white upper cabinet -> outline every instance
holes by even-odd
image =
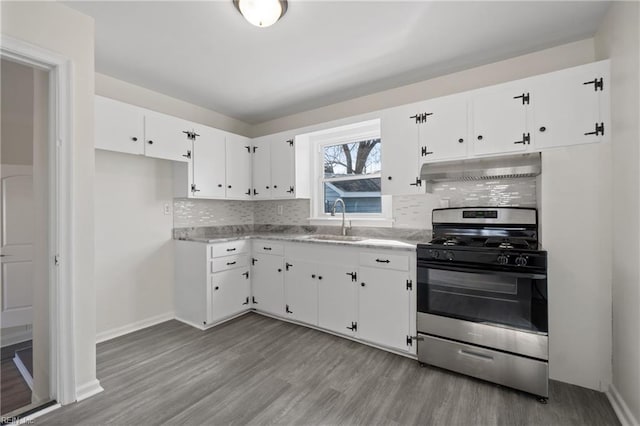
[[[295,139],[293,136],[289,138],[285,137],[272,138],[270,141],[271,161],[270,159],[271,171],[272,197],[276,199],[289,198],[294,198],[296,195],[296,165],[295,154],[297,148],[299,151],[302,147],[295,147]],[[302,164],[299,173],[306,172]]]
[[[185,120],[150,111],[145,114],[145,155],[149,157],[157,158],[175,161],[187,161],[191,160],[192,140],[188,135],[194,130],[194,124]]]
[[[253,179],[252,192],[255,199],[270,199],[272,195],[271,172],[272,174],[271,161],[271,145],[269,139],[265,138],[258,138],[253,140],[253,145],[252,149],[253,153],[253,174],[252,181]]]
[[[467,112],[468,106],[467,98],[463,96],[452,96],[431,100],[423,103],[413,118],[418,129],[420,155],[422,162],[465,158],[468,154],[467,149],[469,145],[468,134],[468,116]]]
[[[527,81],[505,84],[482,90],[473,95],[471,102],[472,106],[472,153],[476,155],[484,155],[526,151],[530,145],[531,137],[528,127],[528,115],[531,107],[532,91],[532,84]]]
[[[226,194],[226,142],[225,133],[216,129],[205,127],[199,127],[195,129],[196,135],[193,141],[192,163],[192,169],[193,177],[190,186],[190,197],[199,198],[225,198]]]
[[[251,146],[249,138],[225,132],[226,138],[226,198],[231,199],[251,199],[252,192],[251,171],[252,161],[251,150]]]
[[[144,118],[143,109],[104,97],[95,96],[95,148],[132,154],[144,155]]]
[[[418,142],[418,128],[415,121],[411,116],[422,112],[420,108],[421,104],[413,104],[381,111],[381,156],[382,160],[381,181],[381,189],[382,195],[407,195],[424,193],[425,189],[420,180],[420,152]]]
[[[535,90],[532,102],[534,109],[534,140],[536,149],[542,149],[579,144],[600,142],[606,140],[610,131],[608,116],[609,83],[608,60],[564,70],[538,77],[535,81]]]

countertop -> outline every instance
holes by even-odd
[[[415,251],[417,243],[412,241],[367,237],[364,236],[346,237],[354,240],[340,240],[341,236],[321,234],[320,235],[300,234],[262,233],[251,233],[249,234],[243,234],[214,237],[196,237],[178,238],[175,240],[187,241],[210,244],[249,239],[278,241],[311,244],[336,245],[350,247],[376,249],[388,249],[402,251]]]

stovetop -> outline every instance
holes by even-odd
[[[513,249],[524,250],[541,250],[537,240],[533,238],[526,238],[484,237],[462,238],[455,236],[444,236],[437,237],[425,244],[433,246],[456,247],[489,248],[495,248],[507,250]]]

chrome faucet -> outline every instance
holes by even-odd
[[[331,211],[331,216],[335,216],[337,203],[341,203],[342,205],[342,219],[341,232],[342,236],[346,236],[345,219],[345,215],[346,207],[344,202],[342,198],[337,198],[334,202]]]

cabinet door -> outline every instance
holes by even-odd
[[[353,324],[357,322],[356,305],[356,299],[357,289],[355,280],[357,277],[357,267],[352,267],[337,265],[318,265],[318,274],[323,278],[318,280],[318,326],[343,334],[354,335],[354,329]]]
[[[254,139],[252,148],[253,154],[253,174],[252,178],[253,182],[252,189],[254,199],[270,199],[272,195],[271,182],[271,175],[272,171],[271,166],[271,157],[269,140],[264,138]]]
[[[252,184],[251,179],[251,163],[252,159],[250,142],[248,138],[230,133],[226,133],[226,193],[226,197],[230,199],[251,199],[251,188]]]
[[[252,275],[252,297],[253,308],[263,312],[280,316],[285,315],[284,286],[283,257],[263,254],[255,254],[253,258]]]
[[[120,102],[107,98],[95,96],[95,148],[125,153],[143,155],[144,153],[144,113],[142,109],[137,107]]]
[[[473,123],[472,150],[475,155],[483,155],[525,151],[530,145],[527,141],[530,136],[527,126],[527,114],[530,106],[527,102],[527,94],[531,100],[531,88],[518,85],[506,85],[488,91],[484,91],[473,98],[472,105]]]
[[[193,123],[173,117],[162,114],[151,112],[145,113],[145,155],[149,157],[157,158],[176,161],[189,161],[190,157],[189,153],[192,149],[192,142],[185,132],[191,132],[194,126]]]
[[[536,149],[541,149],[579,144],[600,142],[610,130],[608,123],[601,112],[608,94],[609,87],[605,63],[599,63],[565,70],[538,78],[536,82],[536,87],[531,99],[534,116],[534,142]]]
[[[419,146],[422,163],[440,160],[447,160],[467,157],[468,137],[468,116],[467,111],[468,105],[466,97],[448,97],[433,100],[425,104],[424,112],[428,114],[422,122],[417,124],[419,136]]]
[[[249,309],[249,298],[250,290],[249,271],[241,269],[234,269],[232,270],[212,274],[210,278],[211,292],[211,306],[210,304],[208,323],[210,324]]]
[[[407,338],[410,334],[410,292],[407,288],[408,273],[404,272],[367,267],[360,267],[359,273],[358,300],[359,317],[358,324],[358,336],[364,340],[405,351],[408,351]]]
[[[193,185],[190,189],[190,192],[194,198],[224,198],[226,193],[225,188],[226,171],[225,160],[225,136],[223,132],[212,128],[204,127],[195,129],[198,135],[193,142],[193,150],[192,154],[193,162]]]
[[[281,199],[284,198],[295,198],[295,158],[294,137],[289,138],[291,139],[279,138],[271,140],[271,172],[272,194],[273,198]],[[300,171],[304,173],[308,171]]]
[[[381,115],[381,146],[382,168],[381,172],[382,178],[382,195],[401,195],[420,194],[426,192],[419,178],[420,174],[420,154],[418,140],[418,127],[415,121],[411,116],[421,112],[417,106],[409,105],[383,111]]]
[[[318,281],[324,280],[324,276],[318,274],[318,268],[316,263],[292,259],[287,259],[288,268],[285,272],[285,313],[288,318],[314,325],[318,325],[318,296],[317,289]]]

